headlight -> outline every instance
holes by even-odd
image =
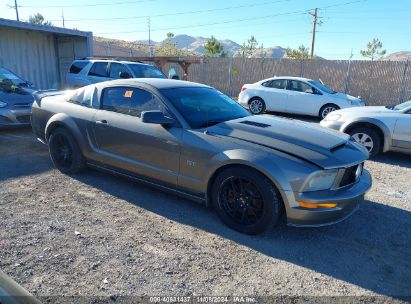
[[[341,118],[342,115],[340,114],[335,114],[331,113],[327,115],[326,118],[327,121],[336,121]]]
[[[304,187],[303,192],[316,191],[330,189],[334,183],[335,180],[338,173],[338,170],[323,170],[325,171],[320,171],[310,176]]]
[[[5,102],[0,101],[0,108],[3,108],[7,106],[8,104]]]

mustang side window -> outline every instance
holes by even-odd
[[[163,110],[162,103],[157,100],[152,94],[144,90],[135,88],[125,87],[112,87],[104,89],[103,93],[102,102],[102,109],[106,110],[134,116],[140,117],[142,111],[159,110]]]
[[[141,112],[145,111],[149,111],[158,110],[162,111],[165,109],[164,108],[161,102],[156,99],[154,95],[144,90],[140,89],[134,89],[133,92],[133,97],[132,95],[130,106],[130,110],[129,114],[135,116],[139,117],[141,116]]]

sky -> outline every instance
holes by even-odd
[[[328,59],[349,59],[352,51],[353,59],[361,59],[360,50],[365,49],[367,42],[375,38],[380,39],[388,54],[399,51],[411,50],[411,0],[238,0],[190,0],[87,0],[16,0],[19,8],[20,20],[25,21],[33,14],[40,13],[57,26],[62,26],[62,14],[65,19],[65,27],[88,31],[92,31],[94,35],[131,41],[148,39],[148,16],[150,16],[151,32],[151,40],[162,41],[168,32],[172,32],[176,35],[181,34],[206,37],[214,36],[218,39],[229,39],[241,44],[252,35],[266,47],[278,46],[296,48],[302,44],[311,48],[313,18],[309,13],[318,8],[318,19],[321,23],[317,28],[315,54]],[[0,0],[0,18],[16,19],[15,9],[8,6],[14,6],[14,0]]]

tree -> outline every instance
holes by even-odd
[[[211,36],[211,38],[206,42],[204,46],[205,50],[206,50],[205,55],[209,57],[218,57],[216,56],[223,57],[227,57],[227,53],[225,51],[224,53],[224,48],[222,44],[213,36]]]
[[[371,58],[372,62],[376,57],[380,58],[386,54],[386,50],[384,49],[382,49],[382,43],[379,39],[375,38],[373,40],[367,43],[367,50],[361,50],[360,52],[363,57],[366,57]]]
[[[243,43],[243,44],[240,48],[240,56],[244,58],[246,58],[252,56],[254,52],[257,48],[258,47],[258,43],[255,37],[253,36],[251,36],[248,40],[248,41]]]
[[[304,60],[311,59],[311,57],[309,54],[309,48],[304,46],[305,45],[301,45],[297,48],[299,49],[292,49],[288,47],[286,50],[286,56],[289,58],[293,59],[297,59]]]
[[[158,56],[182,56],[183,52],[179,49],[177,48],[177,44],[174,40],[174,34],[170,32],[168,34],[167,32],[167,37],[162,43],[160,47],[156,52]]]
[[[39,13],[37,13],[37,14],[29,16],[29,23],[43,25],[52,26],[52,23],[49,21],[45,21],[43,15]]]

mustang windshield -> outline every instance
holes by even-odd
[[[411,100],[407,101],[398,105],[393,108],[394,110],[398,110],[399,111],[409,107],[411,107]]]
[[[236,102],[227,96],[216,90],[211,88],[193,87],[182,87],[180,88],[164,89],[160,90],[162,94],[166,96],[173,104],[188,123],[194,129],[207,127],[218,123],[244,117],[251,115]]]

